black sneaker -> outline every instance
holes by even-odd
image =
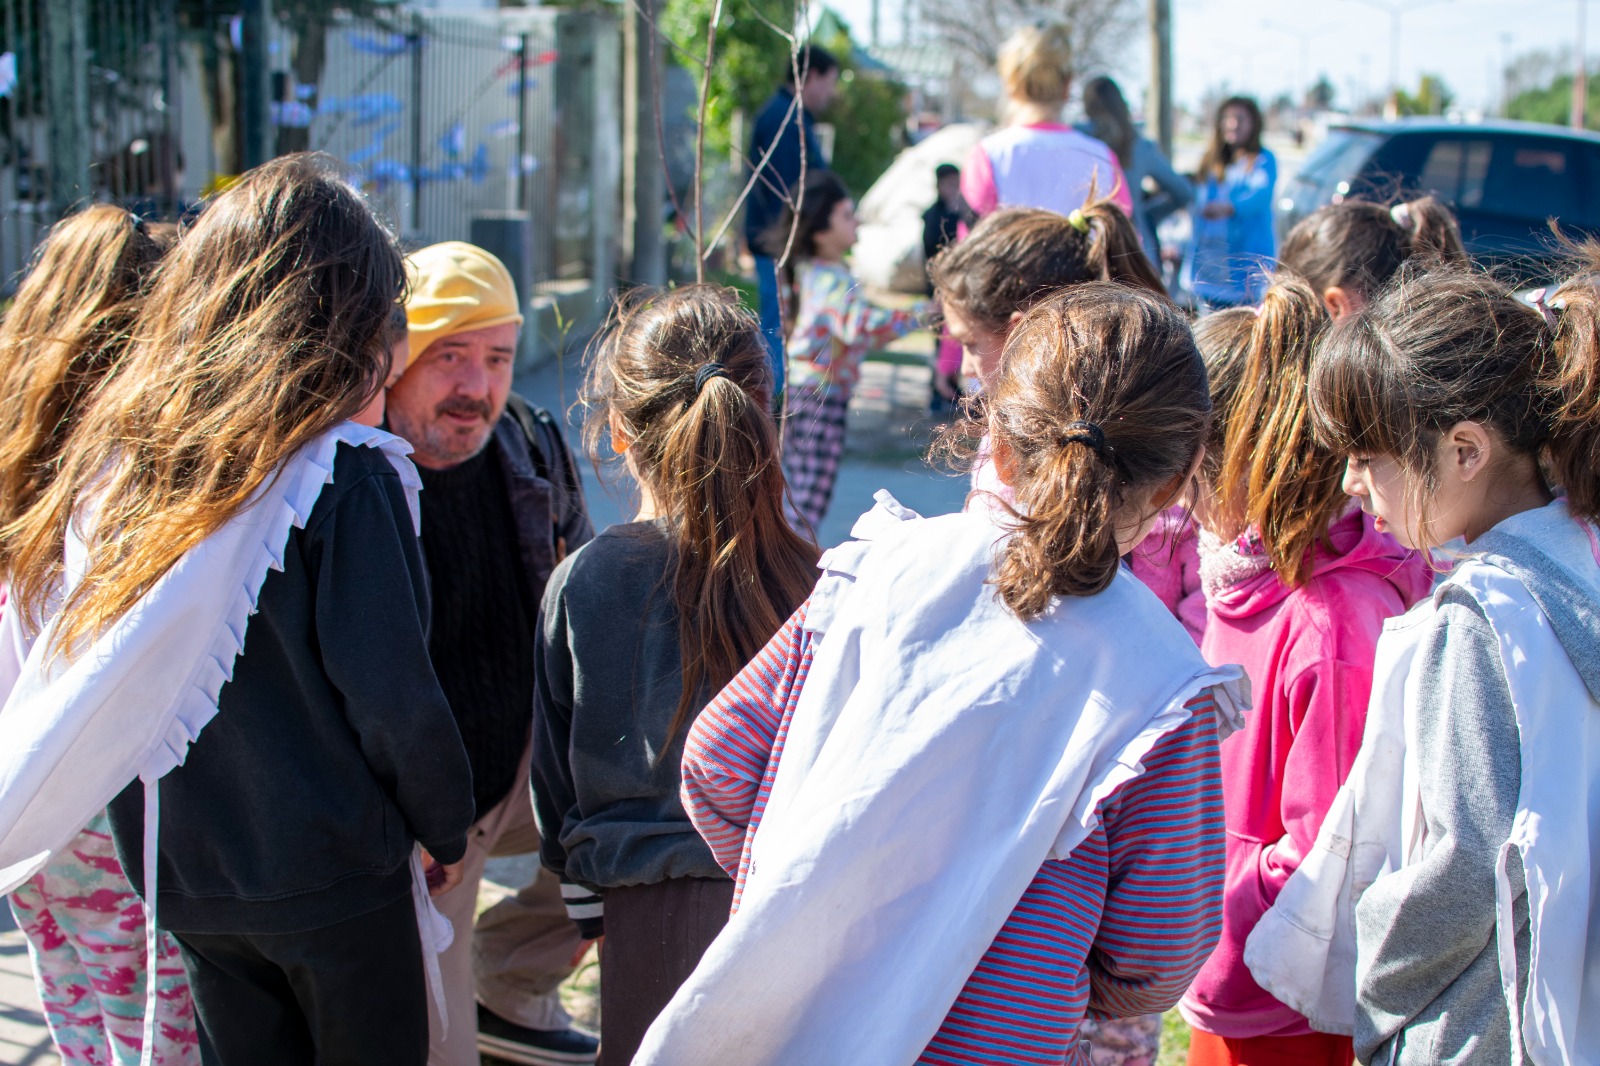
[[[477,1009],[478,1036],[477,1045],[480,1053],[511,1063],[533,1066],[593,1066],[599,1046],[596,1038],[571,1028],[559,1030],[537,1030],[524,1027],[497,1015],[479,1003]]]

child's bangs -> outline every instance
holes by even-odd
[[[1354,319],[1335,326],[1318,347],[1312,362],[1309,384],[1309,402],[1316,440],[1324,447],[1341,454],[1366,456],[1379,455],[1406,456],[1417,433],[1416,409],[1411,401],[1409,385],[1398,372],[1400,361],[1390,357],[1373,321],[1360,313]]]

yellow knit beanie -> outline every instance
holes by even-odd
[[[523,322],[514,282],[504,264],[488,251],[466,242],[452,241],[430,245],[411,254],[406,262],[411,287],[406,302],[410,358],[414,361],[435,341],[448,335],[505,324]]]

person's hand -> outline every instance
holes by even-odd
[[[593,940],[582,940],[571,957],[569,964],[571,968],[576,969],[591,947],[595,948],[597,953],[604,939],[604,935]]]
[[[424,872],[424,877],[428,887],[430,897],[437,897],[451,890],[463,881],[464,873],[464,860],[449,864],[440,863],[434,859],[423,849],[421,855]]]
[[[1211,220],[1225,219],[1233,216],[1235,212],[1232,204],[1225,201],[1214,201],[1206,204],[1200,211],[1203,218]]]

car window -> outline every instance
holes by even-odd
[[[1482,210],[1537,222],[1552,217],[1578,224],[1585,222],[1582,169],[1583,165],[1577,144],[1556,138],[1500,138],[1483,187]]]
[[[1309,155],[1296,173],[1296,181],[1316,186],[1330,193],[1349,191],[1337,189],[1338,184],[1353,178],[1383,139],[1381,135],[1365,131],[1349,129],[1332,129],[1321,144]]]
[[[1459,208],[1475,209],[1482,206],[1494,145],[1489,139],[1473,139],[1448,138],[1435,141],[1425,156],[1416,178],[1416,195],[1432,194]]]

